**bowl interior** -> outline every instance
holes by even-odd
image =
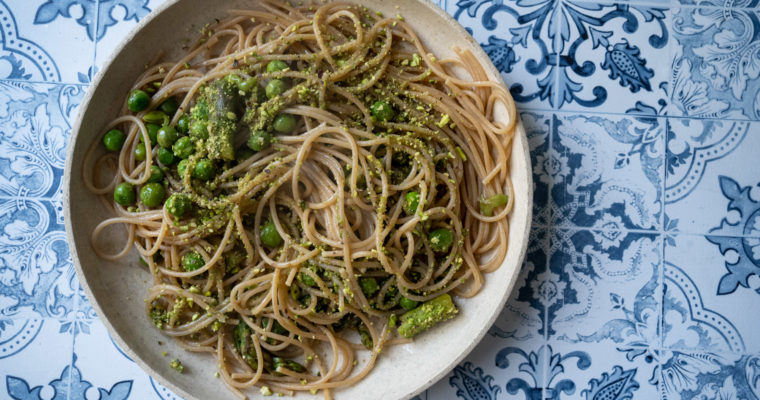
[[[231,399],[235,398],[214,375],[215,363],[211,356],[185,352],[157,330],[145,314],[143,301],[150,281],[149,273],[135,265],[136,255],[132,254],[119,261],[111,262],[98,258],[91,249],[90,237],[94,227],[110,215],[99,199],[85,189],[81,179],[83,156],[91,142],[99,139],[103,127],[116,116],[127,91],[147,60],[151,59],[162,49],[170,60],[181,56],[183,40],[194,37],[200,27],[217,17],[224,16],[227,9],[255,7],[255,0],[176,0],[167,2],[146,19],[128,36],[96,79],[84,101],[71,140],[66,164],[64,204],[67,234],[75,266],[90,301],[116,341],[147,372],[185,399]],[[413,344],[385,348],[374,370],[363,380],[352,387],[336,392],[338,398],[391,399],[411,397],[442,377],[473,348],[491,325],[503,306],[518,274],[526,248],[531,217],[532,185],[527,142],[523,126],[519,124],[512,151],[511,167],[516,203],[510,218],[509,251],[502,267],[488,276],[480,294],[471,300],[457,300],[462,309],[458,317],[417,338]],[[389,15],[401,14],[412,24],[427,47],[440,58],[453,56],[453,46],[471,50],[486,68],[490,79],[501,82],[501,77],[486,55],[460,25],[427,0],[397,0],[389,1],[353,0]],[[169,367],[170,357],[161,356],[162,350],[179,357],[187,369],[180,375]],[[121,244],[121,233],[114,233],[110,240]]]

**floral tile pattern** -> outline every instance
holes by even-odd
[[[715,118],[756,119],[760,116],[760,67],[757,60],[759,50],[757,46],[756,36],[760,28],[757,23],[757,10],[751,9],[752,1],[729,2],[717,1],[698,2],[699,7],[684,7],[674,10],[672,30],[676,43],[673,54],[671,85],[671,101],[670,114],[680,116]]]
[[[552,132],[552,156],[557,166],[553,171],[540,171],[553,181],[552,196],[553,203],[552,215],[555,222],[560,225],[580,226],[598,229],[623,229],[651,230],[659,228],[662,206],[662,192],[665,120],[654,116],[641,117],[623,116],[561,114],[555,117]]]
[[[753,228],[753,215],[760,197],[760,178],[753,155],[760,144],[760,137],[757,133],[758,122],[680,119],[669,119],[666,166],[665,193],[665,208],[668,219],[678,222],[678,231],[693,233],[715,232],[720,235],[739,236],[759,236],[760,232]],[[740,218],[744,223],[736,223]]]
[[[534,179],[534,223],[526,259],[504,311],[472,354],[417,399],[620,400],[760,400],[760,326],[753,312],[760,307],[760,170],[756,159],[760,143],[760,2],[753,0],[435,0],[471,33],[501,72],[515,99],[528,135]],[[0,399],[179,399],[139,369],[113,342],[82,291],[72,266],[63,229],[61,182],[70,127],[94,73],[101,68],[119,41],[163,0],[0,0]]]
[[[96,0],[65,0],[61,1],[45,0],[16,0],[0,3],[0,24],[2,24],[3,39],[0,54],[3,66],[1,76],[8,79],[54,82],[79,83],[82,74],[86,75],[94,57],[95,45],[88,37],[88,33],[81,28],[82,24],[96,24],[96,17],[92,12],[96,7]],[[66,45],[61,47],[60,42],[65,38]]]

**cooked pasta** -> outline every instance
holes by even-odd
[[[92,233],[93,248],[101,258],[112,260],[127,256],[134,247],[153,278],[145,300],[146,312],[158,328],[190,351],[213,353],[222,382],[241,397],[253,386],[263,393],[323,392],[328,399],[334,389],[354,384],[368,374],[384,346],[410,341],[412,336],[458,313],[451,296],[470,297],[478,293],[486,273],[499,267],[506,256],[510,212],[514,199],[508,166],[516,116],[513,101],[504,88],[491,80],[472,53],[458,50],[456,59],[436,59],[402,17],[391,17],[345,2],[297,6],[265,0],[258,9],[229,11],[229,17],[201,28],[200,36],[180,60],[164,62],[159,55],[136,80],[119,115],[104,130],[103,140],[92,143],[85,160],[84,184],[113,210],[114,217],[101,222]],[[127,240],[116,252],[106,248],[102,232],[113,225],[126,226]],[[355,362],[364,351],[364,362]]]

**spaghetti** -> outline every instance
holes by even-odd
[[[84,181],[89,190],[100,195],[116,216],[99,223],[92,235],[93,248],[103,259],[119,259],[135,248],[154,278],[146,299],[146,311],[158,328],[190,351],[214,353],[223,383],[240,396],[253,385],[265,392],[323,391],[327,399],[334,389],[354,384],[369,373],[383,346],[402,342],[457,312],[449,294],[462,297],[475,296],[483,282],[483,274],[497,269],[506,257],[509,213],[514,202],[508,167],[516,113],[512,99],[502,86],[490,81],[473,54],[460,50],[456,59],[439,60],[427,51],[407,22],[346,3],[293,7],[284,3],[263,1],[259,10],[230,10],[230,16],[202,29],[201,36],[177,62],[155,62],[139,76],[119,117],[106,126],[106,153],[94,142],[86,156]],[[125,225],[129,236],[120,251],[109,253],[98,242],[106,227]],[[357,353],[369,350],[367,361],[356,366]],[[101,179],[103,171],[112,171],[107,184]],[[496,121],[499,112],[506,112],[505,122]]]

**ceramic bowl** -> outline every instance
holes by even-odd
[[[120,44],[92,84],[83,102],[69,144],[64,177],[64,206],[67,236],[73,260],[82,285],[92,305],[118,345],[150,375],[185,399],[234,399],[232,395],[214,375],[217,366],[210,355],[186,353],[155,328],[145,313],[143,300],[150,280],[149,272],[135,265],[136,255],[132,254],[117,262],[110,262],[95,256],[90,243],[91,233],[96,224],[110,216],[98,197],[85,190],[82,180],[82,160],[88,146],[95,140],[100,140],[104,126],[116,116],[132,83],[145,65],[162,48],[170,60],[180,58],[182,40],[192,37],[190,27],[198,27],[225,15],[227,9],[255,7],[256,0],[169,0],[142,21]],[[504,264],[496,271],[486,276],[486,282],[480,293],[472,299],[457,299],[462,311],[456,318],[421,335],[411,344],[386,348],[371,373],[355,386],[335,392],[337,399],[399,399],[412,397],[443,377],[474,348],[499,314],[516,280],[527,246],[532,204],[532,185],[528,144],[522,124],[518,124],[511,157],[511,176],[514,184],[516,205],[510,217],[509,248]],[[480,47],[458,23],[428,0],[353,0],[390,15],[401,13],[414,28],[428,48],[440,58],[452,56],[454,46],[472,51],[486,69],[491,80],[502,83],[501,76]],[[187,368],[182,375],[169,367],[169,358],[160,355],[164,350],[179,357]],[[255,399],[258,391],[249,391]],[[316,397],[303,394],[298,398]],[[111,237],[117,243],[123,238]]]

